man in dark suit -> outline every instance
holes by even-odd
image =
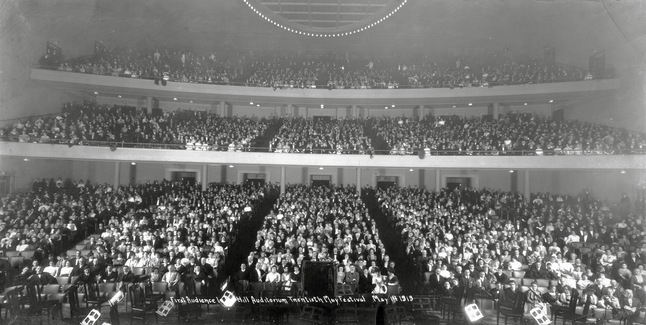
[[[123,273],[119,274],[117,280],[117,285],[118,289],[119,289],[125,293],[127,290],[129,284],[135,282],[135,275],[131,272],[130,267],[124,265],[123,269]]]
[[[497,282],[499,282],[504,285],[508,284],[509,282],[509,276],[503,272],[504,271],[500,268],[498,268],[494,274],[494,275],[496,278]]]
[[[500,302],[501,306],[505,306],[508,307],[513,308],[516,304],[522,297],[523,293],[518,286],[515,281],[509,281],[509,287],[503,290],[502,295]]]
[[[438,265],[435,270],[431,275],[429,279],[429,288],[431,293],[439,293],[444,285],[444,279],[441,277],[440,272],[440,266]]]
[[[233,279],[233,284],[235,288],[236,293],[241,294],[245,293],[248,290],[248,286],[250,281],[250,273],[245,263],[242,263],[239,270],[234,274]]]
[[[31,275],[28,279],[27,283],[29,284],[36,285],[39,287],[41,287],[48,284],[55,284],[57,283],[56,278],[51,275],[51,274],[44,272],[43,273],[43,269],[40,265],[35,268],[35,274]]]
[[[263,282],[264,278],[264,274],[262,270],[257,267],[257,265],[250,270],[249,279],[250,283]]]
[[[100,277],[100,281],[104,283],[109,282],[117,282],[118,277],[119,275],[117,271],[113,269],[112,265],[107,265],[104,272],[101,273]]]

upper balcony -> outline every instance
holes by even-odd
[[[598,95],[619,89],[620,83],[618,79],[611,79],[550,83],[480,87],[452,88],[372,89],[312,89],[290,88],[276,89],[270,88],[174,82],[170,81],[164,86],[155,84],[153,80],[107,76],[33,68],[31,72],[31,79],[52,87],[74,92],[83,92],[132,96],[164,98],[182,97],[204,102],[224,101],[231,102],[247,102],[251,99],[258,102],[279,104],[322,105],[381,105],[385,104],[404,105],[449,105],[457,102],[488,103],[502,103],[530,101],[566,101],[594,94]]]

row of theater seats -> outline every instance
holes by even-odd
[[[646,134],[576,121],[560,121],[528,114],[507,114],[494,120],[481,117],[464,117],[452,116],[418,119],[381,117],[341,119],[272,118],[268,119],[224,117],[202,112],[167,112],[160,115],[150,114],[130,108],[116,107],[65,105],[62,114],[55,117],[35,117],[17,121],[0,129],[0,136],[6,141],[45,143],[58,143],[70,145],[98,145],[210,151],[256,151],[312,153],[355,154],[387,153],[401,155],[534,155],[643,154],[646,149]]]
[[[111,51],[106,48],[92,55],[69,59],[63,62],[41,59],[40,65],[45,68],[82,73],[132,78],[139,78],[178,82],[282,88],[306,88],[353,89],[415,87],[451,88],[456,87],[485,87],[497,85],[524,84],[587,80],[606,76],[594,75],[581,68],[562,65],[517,53],[485,53],[470,57],[400,58],[396,59],[384,58],[361,59],[348,56],[341,58],[332,53],[320,55],[292,55],[240,53],[234,56],[211,52],[209,56],[195,54],[188,50],[165,49],[152,51],[128,49]]]

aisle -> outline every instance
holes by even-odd
[[[375,194],[375,190],[371,188],[362,188],[362,199],[369,211],[370,215],[375,221],[381,238],[391,259],[396,263],[395,267],[397,277],[399,278],[402,289],[402,293],[410,294],[415,293],[416,283],[416,274],[414,265],[408,258],[399,233],[388,220],[379,207]]]

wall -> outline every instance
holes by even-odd
[[[549,192],[563,194],[576,195],[588,189],[595,197],[615,201],[623,192],[632,197],[636,195],[638,182],[646,182],[646,169],[640,170],[626,170],[624,174],[616,170],[558,171],[533,170],[529,172],[530,193]],[[411,171],[407,168],[361,168],[361,186],[376,186],[375,180],[377,176],[397,176],[401,187],[421,187],[434,191],[438,179],[440,187],[445,186],[446,177],[471,177],[473,187],[509,191],[514,189],[523,194],[525,187],[525,170],[515,170],[515,176],[507,170],[499,169],[486,170],[466,169],[439,169],[439,178],[436,178],[436,169],[428,168],[415,168]],[[93,182],[113,184],[115,168],[115,162],[89,161],[75,161],[52,159],[30,159],[27,163],[20,158],[0,157],[0,172],[6,172],[13,177],[14,191],[25,191],[36,178],[65,178],[89,180]],[[207,182],[241,183],[245,173],[265,173],[268,182],[281,183],[281,166],[274,166],[207,164]],[[324,167],[321,171],[318,167],[287,166],[285,177],[285,184],[309,184],[311,175],[330,175],[334,185],[356,185],[357,168]],[[172,170],[197,171],[199,183],[203,164],[137,163],[136,168],[136,182],[141,183],[169,178]],[[125,185],[130,183],[130,162],[120,162],[120,184]],[[516,184],[511,183],[516,178]]]

